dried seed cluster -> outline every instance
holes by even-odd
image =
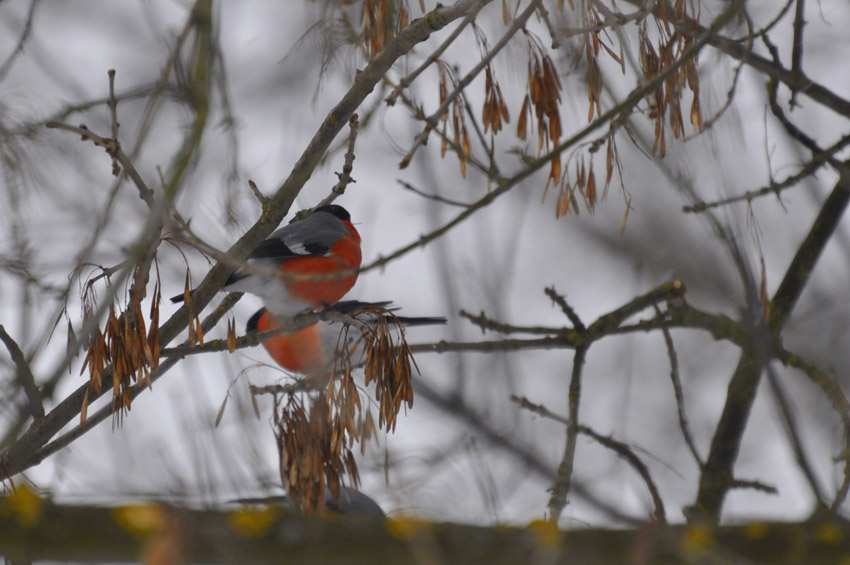
[[[560,94],[562,87],[557,70],[550,56],[537,37],[527,32],[528,64],[527,92],[522,105],[517,126],[517,136],[521,139],[526,139],[529,113],[533,113],[537,123],[538,138],[537,153],[538,158],[544,149],[548,152],[551,148],[558,147],[562,131],[559,109],[561,101]],[[561,162],[560,155],[555,155],[551,162],[550,173],[546,183],[546,190],[551,183],[557,184],[561,176]]]
[[[339,498],[339,490],[344,477],[348,476],[353,486],[359,484],[359,473],[351,448],[352,437],[348,435],[339,413],[335,413],[325,395],[311,397],[307,407],[296,395],[288,395],[284,398],[276,395],[274,423],[279,455],[280,473],[290,499],[296,507],[309,512],[321,512],[324,508],[324,493],[326,486],[335,498]]]
[[[449,137],[447,130],[450,113],[454,137],[454,146],[459,159],[461,174],[466,179],[466,170],[467,158],[471,152],[471,145],[465,117],[463,92],[459,91],[450,104],[449,110],[440,117],[443,126],[441,138],[441,157],[445,157]],[[450,67],[442,61],[437,61],[439,76],[439,102],[442,107],[448,98],[448,92],[447,81],[451,81],[453,90],[457,90],[458,83]]]
[[[129,390],[132,385],[144,382],[151,387],[150,374],[158,368],[160,347],[158,330],[159,322],[159,305],[161,300],[160,283],[156,282],[150,308],[150,330],[146,331],[146,325],[140,304],[145,297],[143,274],[137,267],[129,294],[129,302],[123,312],[117,313],[112,305],[103,330],[96,329],[90,339],[81,373],[88,367],[90,376],[89,389],[100,395],[107,366],[111,366],[111,373],[113,389],[112,411],[119,424],[125,412],[129,412],[132,400]],[[96,311],[95,278],[86,283],[82,298],[84,323],[93,318]],[[81,426],[85,423],[90,392],[87,390],[81,411]]]
[[[361,326],[358,339],[349,340],[350,327],[341,330],[335,365],[327,382],[318,394],[308,394],[303,391],[279,390],[275,392],[275,433],[278,445],[281,477],[290,498],[305,512],[321,512],[324,507],[324,490],[327,486],[335,497],[345,479],[355,486],[360,482],[352,449],[359,443],[362,453],[368,440],[374,435],[375,425],[371,409],[361,401],[361,392],[352,375],[353,369],[365,362],[365,381],[367,388],[375,382],[374,400],[378,408],[378,427],[393,431],[404,402],[409,408],[413,403],[411,368],[415,363],[404,338],[403,325],[391,312],[375,306],[354,316],[369,323]]]
[[[523,27],[528,53],[526,90],[517,119],[517,136],[524,141],[536,125],[537,133],[536,157],[546,156],[550,164],[544,192],[544,200],[551,185],[557,187],[556,217],[563,216],[571,210],[578,214],[580,201],[584,201],[586,211],[593,213],[600,198],[605,198],[615,171],[622,172],[615,137],[623,118],[611,121],[608,132],[599,139],[576,146],[564,164],[559,147],[563,130],[560,115],[562,85],[558,69],[543,42],[529,28]],[[647,98],[649,107],[648,115],[655,125],[654,150],[662,157],[666,151],[665,129],[668,123],[675,139],[684,136],[683,104],[686,90],[691,90],[690,122],[695,129],[701,129],[703,121],[699,103],[699,79],[696,59],[687,52],[696,34],[684,34],[676,25],[697,25],[691,14],[696,9],[687,0],[676,0],[671,3],[659,3],[656,11],[637,12],[630,19],[616,22],[620,27],[633,20],[638,31],[641,70],[646,80],[651,81],[684,59],[684,63],[669,77],[665,78]],[[605,53],[625,71],[624,45],[609,34],[612,15],[601,3],[590,0],[559,0],[556,5],[558,11],[564,11],[567,6],[578,14],[582,29],[580,42],[588,104],[588,122],[603,115],[602,93],[604,84],[599,58]],[[464,110],[465,100],[452,71],[446,61],[436,60],[439,76],[439,100],[442,105],[450,96],[448,86],[451,81],[453,102],[440,118],[443,124],[441,154],[443,158],[450,141],[458,156],[463,177],[472,154]],[[491,162],[495,162],[494,138],[510,120],[508,105],[496,78],[494,65],[489,61],[484,67],[484,100],[481,117],[482,132],[491,134],[489,141],[482,140]],[[603,144],[606,148],[604,189],[600,192],[594,163]],[[502,0],[503,23],[509,26],[517,16],[521,3]],[[484,60],[490,49],[480,27],[473,24],[476,39]],[[623,186],[627,205],[623,221],[624,228],[630,208],[630,199]],[[453,137],[448,136],[449,113],[453,128]],[[577,155],[577,147],[586,152]]]
[[[366,343],[367,358],[365,368],[366,386],[374,381],[376,385],[376,399],[379,404],[379,428],[386,426],[386,430],[395,431],[396,418],[404,402],[411,408],[413,404],[413,392],[411,376],[411,362],[415,368],[415,362],[405,340],[403,324],[389,311],[385,311],[373,326],[372,339]],[[398,330],[394,339],[393,329]]]
[[[696,58],[690,58],[675,72],[660,84],[656,90],[648,97],[649,117],[655,121],[654,151],[661,156],[666,155],[665,123],[668,119],[673,136],[678,139],[684,135],[684,122],[682,108],[683,95],[686,88],[692,91],[692,100],[689,115],[692,126],[698,131],[702,126],[703,120],[699,102],[700,89]],[[676,0],[673,4],[674,18],[670,18],[666,2],[659,3],[657,14],[654,18],[654,28],[658,38],[654,43],[650,36],[648,18],[643,19],[639,25],[639,46],[641,70],[647,79],[652,80],[682,58],[693,42],[692,36],[680,33],[675,26],[674,20],[696,26],[696,21],[692,19],[689,13],[688,3],[683,0]]]
[[[362,16],[363,36],[370,60],[374,58],[397,33],[408,25],[410,12],[406,1],[390,0],[363,0]],[[420,0],[420,6],[424,12],[423,2]]]

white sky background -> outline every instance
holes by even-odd
[[[542,291],[553,284],[588,323],[674,276],[686,281],[693,306],[734,316],[744,300],[730,260],[703,219],[680,213],[686,200],[624,134],[617,137],[633,208],[625,235],[619,233],[625,203],[616,183],[595,216],[554,218],[554,193],[541,203],[545,174],[515,189],[439,240],[359,279],[349,298],[394,301],[408,315],[446,315],[448,327],[411,329],[409,342],[483,339],[481,331],[455,314],[459,308],[520,325],[564,325],[568,322]],[[40,486],[73,500],[182,496],[205,504],[273,492],[278,476],[269,400],[260,399],[261,421],[252,416],[246,385],[275,382],[281,375],[273,367],[245,368],[272,361],[258,348],[189,358],[137,399],[121,430],[105,424],[26,475]],[[344,49],[318,89],[318,35],[293,46],[320,13],[316,4],[254,0],[217,3],[216,14],[238,144],[237,154],[223,126],[220,100],[215,99],[200,158],[176,205],[200,237],[224,250],[256,220],[259,209],[246,184],[249,178],[269,194],[284,180],[322,119],[347,88],[357,58]],[[57,109],[107,95],[107,70],[114,67],[118,92],[156,79],[186,18],[187,5],[165,0],[115,3],[80,0],[40,5],[25,51],[0,84],[0,111],[5,128],[50,117]],[[364,489],[387,509],[442,520],[521,523],[544,515],[550,483],[420,396],[393,434],[359,458]],[[590,349],[584,372],[582,422],[637,447],[659,486],[671,521],[682,520],[680,509],[694,500],[699,474],[678,429],[663,337],[655,333],[602,340]],[[397,165],[420,129],[402,106],[381,107],[373,123],[359,132],[353,183],[339,202],[350,211],[363,239],[364,263],[392,251],[453,218],[459,211],[405,191],[396,182],[400,177],[425,190],[470,203],[485,194],[487,181],[472,170],[463,181],[453,154],[441,160],[436,135],[404,172]],[[100,216],[112,182],[108,156],[70,133],[42,129],[21,150],[25,180],[6,174],[1,251],[11,253],[13,225],[20,225],[44,282],[61,286],[75,265],[72,261]],[[507,398],[518,393],[565,416],[572,351],[558,350],[489,355],[416,355],[423,378],[445,392],[456,388],[497,431],[533,449],[556,469],[564,448],[564,427],[519,410]],[[745,69],[740,78],[737,101],[712,131],[684,145],[669,136],[665,165],[689,180],[707,201],[754,189],[792,173],[806,155],[785,141],[772,119],[764,129],[765,77]],[[778,486],[779,496],[732,490],[725,507],[726,519],[760,516],[788,519],[803,517],[811,510],[812,498],[793,459],[776,407],[763,383],[735,470],[738,476]],[[817,363],[832,366],[847,386],[849,234],[845,223],[821,259],[786,332],[786,343]],[[760,236],[771,294],[837,177],[826,168],[816,178],[753,205],[756,228],[741,204],[721,211],[758,269],[754,233]],[[706,456],[738,350],[695,331],[674,331],[690,422],[701,454]],[[39,295],[22,299],[20,279],[0,274],[0,321],[27,352],[36,349],[33,367],[37,377],[51,372],[65,350],[64,320],[48,345],[40,340],[56,316],[57,303]],[[805,434],[807,451],[828,494],[833,492],[842,470],[830,462],[841,444],[839,424],[822,395],[800,375],[780,369]],[[645,486],[625,463],[582,437],[578,447],[574,479],[626,513],[645,517],[652,508]],[[805,68],[809,76],[845,97],[850,96],[850,73],[833,71],[837,49],[845,49],[850,10],[844,2],[808,3]],[[92,262],[114,265],[141,229],[147,210],[133,186],[124,184]],[[191,116],[172,102],[159,116],[136,166],[151,186],[158,185],[156,167],[166,168]],[[516,46],[497,57],[496,67],[513,119],[501,142],[511,148],[525,80],[524,50]],[[709,48],[700,59],[705,117],[723,104],[733,70]],[[847,123],[801,96],[792,117],[826,146],[847,131]],[[581,70],[562,77],[565,137],[583,127],[588,112]],[[328,157],[298,197],[295,208],[312,206],[329,192],[344,159],[340,151]],[[0,60],[14,49],[30,3],[10,0],[0,3]],[[164,244],[159,255],[165,297],[182,291],[184,266],[180,255]],[[134,141],[144,100],[120,103],[121,138],[126,148]],[[607,523],[604,514],[573,496],[561,524]],[[68,120],[108,134],[108,109],[102,105]],[[436,71],[427,71],[412,89],[431,111],[436,107]],[[605,79],[619,99],[635,86],[608,64]],[[246,296],[233,311],[240,331],[260,303]],[[750,2],[751,16],[764,23],[776,14],[774,2]],[[219,429],[211,426],[229,385],[242,372]],[[78,363],[59,388],[58,400],[84,382]],[[206,274],[207,261],[186,247],[196,283]],[[479,23],[501,29],[498,1],[481,15]],[[479,113],[483,76],[467,93]],[[448,54],[448,58],[479,52],[469,40]],[[774,41],[787,40],[789,18],[777,28]],[[419,58],[394,68],[394,79],[419,63]],[[499,163],[508,172],[520,166],[511,154]],[[72,298],[68,311],[73,321],[79,320],[79,302]],[[457,59],[463,74],[475,61],[468,56]],[[5,352],[0,355],[4,376],[12,373]],[[176,309],[163,305],[162,321]]]

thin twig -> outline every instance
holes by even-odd
[[[664,338],[667,349],[671,367],[670,375],[673,386],[678,415],[680,429],[687,444],[699,468],[702,468],[704,464],[700,456],[690,431],[685,408],[684,398],[680,375],[677,355],[670,331],[667,326],[661,326],[661,330]],[[658,317],[663,316],[660,310],[656,305],[655,309]]]
[[[552,287],[547,287],[544,291],[547,296],[556,304],[560,307],[562,311],[567,317],[573,325],[574,328],[579,331],[583,331],[586,329],[580,318],[572,307],[567,302],[565,297],[557,292],[553,285]]]
[[[310,379],[298,379],[296,382],[287,384],[278,384],[261,386],[252,384],[249,385],[249,389],[252,395],[280,395],[278,394],[290,395],[295,393],[316,390],[321,390],[322,387],[318,386]]]
[[[117,101],[115,93],[115,78],[116,72],[113,68],[108,71],[109,85],[109,95],[107,105],[110,111],[111,123],[111,138],[114,146],[120,148],[120,145],[118,139],[118,131],[120,126],[117,113]]]
[[[791,73],[797,77],[804,77],[802,66],[803,48],[803,29],[805,25],[805,0],[796,0],[796,4],[795,17],[793,25],[793,37],[791,63]],[[792,94],[790,103],[792,107],[796,104],[796,98],[797,90],[792,88]]]
[[[345,154],[343,167],[341,173],[336,173],[338,177],[338,182],[332,189],[329,195],[317,204],[316,208],[330,204],[338,197],[343,195],[348,184],[356,182],[351,176],[353,169],[353,165],[355,158],[355,145],[359,127],[359,118],[357,113],[353,113],[349,121],[350,131],[347,150]]]
[[[262,194],[254,181],[249,179],[248,184],[249,188],[253,194],[260,205],[262,210],[265,212],[268,206],[270,199]]]
[[[495,144],[494,140],[489,146],[487,141],[486,134],[482,131],[478,120],[466,96],[461,99],[470,122],[478,138],[480,144],[484,149],[487,154],[489,165],[487,171],[487,175],[488,181],[492,181],[492,179],[500,177],[501,173],[496,160],[494,152]],[[495,136],[495,132],[491,130],[491,136]],[[478,30],[476,25],[474,29]],[[464,154],[464,158],[468,157]]]
[[[801,441],[800,430],[786,394],[782,387],[774,368],[769,364],[765,367],[769,383],[775,399],[780,410],[787,434],[798,465],[806,478],[814,496],[820,506],[825,507],[822,490],[814,474],[812,467],[804,450],[803,442]]]
[[[743,489],[751,489],[774,495],[778,494],[778,488],[760,481],[752,480],[733,479],[729,484],[730,488]]]
[[[129,157],[124,153],[119,144],[110,139],[98,135],[88,129],[85,125],[77,126],[52,121],[45,123],[46,127],[64,130],[80,135],[84,141],[91,141],[97,146],[104,148],[109,155],[117,160],[138,189],[140,197],[147,204],[150,209],[156,209],[156,204],[153,191],[148,187],[136,169]]]
[[[401,179],[396,180],[402,187],[428,199],[434,200],[434,201],[462,208],[469,208],[471,204],[455,200],[449,199],[438,194],[431,194],[418,189],[410,183]]]
[[[482,332],[486,330],[494,331],[507,334],[514,333],[524,333],[549,335],[562,333],[565,329],[550,327],[535,327],[517,326],[496,321],[488,318],[483,312],[477,316],[462,309],[459,313],[460,316],[466,318],[482,329]]]
[[[31,0],[24,26],[15,48],[9,55],[0,68],[0,82],[4,79],[6,75],[11,68],[15,60],[25,49],[25,45],[31,34],[32,30],[32,26],[35,19],[35,13],[36,9],[40,3],[40,0]]]

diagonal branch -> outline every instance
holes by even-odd
[[[778,336],[790,316],[797,301],[802,293],[818,259],[835,231],[850,201],[850,173],[846,161],[837,183],[829,196],[824,202],[812,227],[792,260],[780,285],[773,296],[770,305],[770,315],[769,326],[772,335]]]
[[[780,411],[792,449],[795,455],[798,465],[809,483],[813,495],[819,507],[825,508],[824,498],[822,494],[822,489],[815,475],[810,462],[806,455],[798,424],[789,400],[781,384],[774,368],[768,364],[766,371],[770,386]]]
[[[0,338],[4,343],[17,369],[17,378],[27,398],[32,416],[37,421],[43,418],[45,414],[40,393],[36,384],[33,374],[25,356],[19,346],[8,334],[2,324],[0,324]]]

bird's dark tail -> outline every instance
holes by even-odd
[[[170,298],[170,302],[177,304],[185,302],[185,293],[181,293]]]
[[[444,317],[414,317],[398,316],[397,319],[406,326],[435,325],[441,324],[443,325],[447,323],[447,319]]]
[[[396,307],[388,307],[391,303],[390,301],[374,302],[366,302],[353,300],[341,301],[330,307],[333,310],[346,315],[351,315],[374,308],[392,311],[399,309]],[[395,317],[403,324],[409,326],[447,324],[447,319],[443,317],[416,317],[399,316]]]

